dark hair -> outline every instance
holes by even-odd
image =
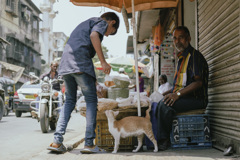
[[[140,72],[138,72],[140,77],[141,77],[142,73]]]
[[[187,36],[191,36],[190,35],[189,29],[185,26],[179,26],[175,28],[174,31],[177,30],[183,30]]]
[[[167,76],[164,74],[163,74],[159,76],[163,78],[162,79],[166,82],[167,82]]]
[[[116,22],[117,23],[113,24],[113,26],[116,30],[117,31],[110,35],[115,35],[116,34],[119,27],[119,22],[120,24],[119,17],[113,12],[107,12],[103,14],[102,13],[101,18],[103,18],[107,20],[115,20]]]

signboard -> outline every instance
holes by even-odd
[[[160,74],[165,74],[167,76],[168,80],[168,81],[171,85],[173,82],[174,75],[175,71],[175,55],[173,46],[172,35],[168,35],[170,36],[166,36],[161,46],[161,70]]]

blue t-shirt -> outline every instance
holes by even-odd
[[[93,65],[92,58],[95,56],[96,52],[91,42],[90,35],[93,31],[95,31],[99,33],[99,37],[102,42],[103,38],[108,26],[108,24],[106,21],[99,17],[95,17],[87,20],[81,23],[73,30],[67,43],[65,46],[59,67],[59,75],[63,75],[80,72],[84,72],[90,75],[95,78],[96,78]]]

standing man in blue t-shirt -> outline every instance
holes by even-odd
[[[86,121],[85,144],[84,149],[80,152],[85,153],[94,153],[104,151],[93,144],[96,134],[95,135],[96,122],[97,106],[96,81],[96,77],[92,60],[96,53],[101,63],[103,70],[104,74],[110,74],[111,67],[105,60],[102,50],[101,46],[101,42],[104,36],[115,35],[117,32],[119,25],[119,18],[114,12],[108,12],[98,17],[91,18],[81,23],[73,30],[67,43],[64,50],[59,67],[59,75],[63,76],[65,84],[66,90],[65,94],[66,96],[66,100],[64,105],[61,111],[56,130],[54,134],[54,138],[53,143],[46,149],[58,152],[65,152],[66,150],[63,144],[63,139],[70,116],[75,107],[76,101],[77,87],[80,86],[86,102]]]

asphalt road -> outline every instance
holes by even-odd
[[[15,113],[11,113],[7,116],[2,118],[0,122],[0,160],[26,160],[30,159],[41,152],[45,151],[47,147],[53,140],[53,135],[54,131],[50,131],[49,133],[42,134],[40,127],[40,123],[38,123],[36,119],[32,119],[29,113],[23,113],[20,118],[15,117]],[[68,125],[66,133],[64,137],[64,142],[70,141],[70,140],[79,136],[80,135],[84,134],[85,129],[82,128],[85,127],[85,117],[80,116],[79,112],[77,113],[73,112],[70,120]]]

